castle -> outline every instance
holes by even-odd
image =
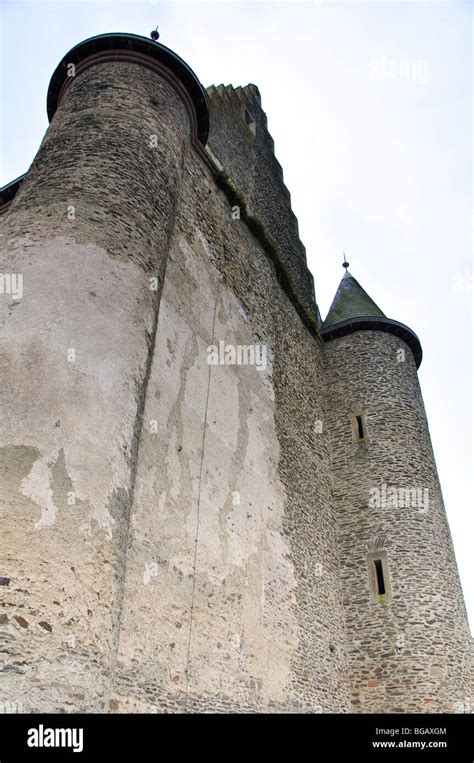
[[[164,45],[138,35],[113,33],[88,39],[69,51],[53,74],[46,100],[50,125],[29,172],[1,190],[1,339],[0,500],[2,513],[1,630],[7,648],[1,699],[29,712],[460,712],[472,695],[471,639],[417,374],[423,350],[413,330],[385,316],[346,267],[327,318],[321,321],[303,247],[256,85],[203,88],[187,64]]]

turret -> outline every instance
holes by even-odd
[[[335,504],[353,710],[363,712],[451,712],[469,693],[469,632],[454,552],[446,517],[417,371],[422,355],[421,344],[411,328],[387,317],[346,268],[321,332],[324,339],[325,388]]]
[[[196,76],[178,56],[160,44],[135,35],[109,34],[89,39],[72,49],[61,61],[51,79],[47,102],[51,123],[32,166],[24,178],[6,190],[4,202],[10,206],[1,220],[1,272],[21,277],[22,294],[2,295],[1,308],[3,370],[0,442],[3,464],[1,490],[3,547],[8,549],[5,596],[8,602],[8,648],[5,692],[11,701],[21,701],[25,709],[101,711],[107,704],[119,634],[131,503],[134,493],[139,431],[155,335],[159,305],[184,158],[191,148],[202,153],[208,130],[207,98]]]

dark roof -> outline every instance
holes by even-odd
[[[323,325],[323,329],[349,319],[362,316],[385,317],[384,313],[380,309],[360,285],[356,279],[346,269]]]
[[[72,48],[63,58],[52,75],[47,96],[47,109],[49,121],[51,120],[57,108],[59,97],[63,86],[68,75],[68,65],[72,63],[76,65],[90,56],[115,51],[137,52],[157,60],[174,73],[187,91],[195,107],[197,118],[197,136],[202,145],[206,145],[209,129],[209,116],[206,93],[198,78],[189,66],[176,54],[172,50],[149,38],[127,33],[108,33],[89,38]]]
[[[362,330],[380,330],[396,336],[403,340],[412,350],[417,368],[420,366],[422,358],[422,350],[420,341],[415,333],[406,325],[387,317],[360,285],[356,279],[346,269],[330,308],[327,316],[320,329],[322,338],[326,342]]]
[[[0,213],[4,211],[9,205],[15,196],[22,182],[26,175],[26,172],[24,174],[6,184],[4,187],[0,188]]]
[[[197,122],[197,137],[202,146],[206,145],[209,129],[209,116],[207,95],[198,78],[189,66],[176,54],[168,48],[150,39],[138,35],[123,33],[108,33],[89,38],[72,48],[63,58],[53,73],[48,90],[47,99],[47,110],[49,121],[53,118],[57,108],[61,91],[68,75],[68,65],[72,63],[76,65],[85,59],[93,55],[124,51],[137,52],[156,60],[171,71],[179,80],[187,92],[194,106]],[[0,188],[0,212],[4,212],[15,196],[26,173]]]

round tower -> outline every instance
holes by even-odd
[[[47,105],[51,123],[32,166],[24,178],[6,189],[1,231],[1,262],[12,290],[0,300],[2,335],[2,368],[0,436],[0,505],[4,548],[12,550],[2,568],[2,582],[8,609],[2,617],[8,633],[7,668],[4,690],[9,702],[20,702],[24,711],[101,710],[107,700],[118,636],[130,508],[136,479],[137,439],[154,341],[159,303],[184,156],[191,146],[201,152],[208,136],[207,98],[196,76],[178,56],[157,42],[134,35],[108,34],[89,39],[72,49],[58,65],[50,83]]]
[[[337,529],[347,634],[347,651],[351,677],[353,710],[357,712],[455,712],[469,693],[469,628],[417,373],[422,355],[420,342],[411,329],[396,321],[387,318],[350,273],[347,268],[321,331],[324,339],[327,414],[332,457],[333,490],[337,511]]]

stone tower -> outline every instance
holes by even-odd
[[[387,318],[350,273],[347,267],[321,331],[326,344],[324,354],[326,395],[339,554],[346,621],[347,651],[354,709],[363,712],[451,712],[461,707],[470,695],[470,633],[417,373],[422,354],[419,339],[408,327]]]
[[[0,507],[2,514],[2,637],[7,645],[3,698],[27,711],[159,712],[164,711],[326,712],[446,709],[465,689],[462,664],[469,635],[416,375],[420,344],[411,330],[386,318],[347,274],[325,324],[321,326],[311,274],[256,86],[204,88],[185,62],[163,45],[135,35],[107,33],[73,47],[54,72],[48,92],[49,128],[28,173],[2,189],[0,329],[2,364],[0,439]],[[383,484],[429,490],[429,511],[392,512],[372,505]]]

